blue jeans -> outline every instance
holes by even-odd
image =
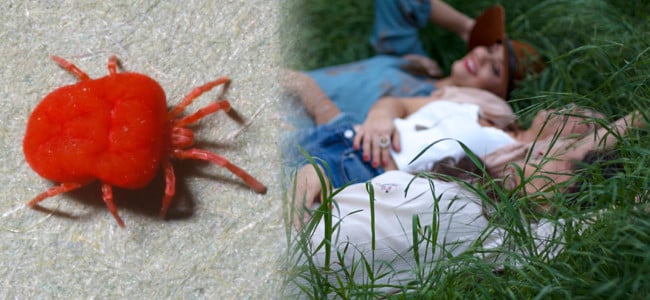
[[[294,139],[298,145],[294,143],[289,144],[289,148],[282,152],[289,162],[288,166],[295,168],[308,164],[308,160],[304,156],[298,149],[299,146],[308,153],[309,156],[314,158],[315,162],[322,167],[334,187],[337,188],[349,183],[356,183],[365,182],[378,175],[384,173],[383,168],[373,168],[369,162],[362,161],[362,150],[353,150],[354,126],[356,123],[349,115],[341,114],[329,123],[310,129],[299,132]]]
[[[418,30],[425,27],[428,24],[431,8],[429,0],[377,0],[375,3],[375,19],[372,34],[370,41],[377,53],[401,56],[407,54],[414,54],[427,55],[418,36]]]

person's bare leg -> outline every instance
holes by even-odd
[[[290,70],[282,70],[282,84],[286,89],[295,93],[301,100],[307,111],[312,117],[317,125],[323,124],[328,122],[335,117],[340,114],[340,110],[334,103],[323,91],[313,79],[307,75],[301,72]]]

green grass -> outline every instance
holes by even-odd
[[[429,262],[431,269],[412,285],[403,287],[397,294],[383,295],[370,281],[366,284],[353,283],[334,269],[309,262],[308,231],[304,235],[288,232],[287,241],[293,251],[289,252],[287,281],[300,287],[297,293],[306,298],[374,298],[384,296],[399,299],[439,298],[580,299],[641,299],[650,295],[650,214],[646,209],[650,187],[650,144],[646,131],[635,131],[616,148],[623,169],[609,179],[604,179],[601,173],[604,164],[589,165],[583,176],[590,181],[576,196],[554,195],[553,201],[558,204],[557,217],[572,220],[561,232],[562,238],[551,241],[564,249],[558,256],[550,259],[545,252],[539,253],[524,230],[529,215],[525,201],[512,194],[502,194],[505,200],[498,207],[502,222],[498,225],[508,232],[509,242],[501,251],[509,257],[502,274],[493,273],[493,265],[476,259],[473,252],[441,261]],[[512,106],[525,122],[540,109],[574,103],[596,109],[613,120],[634,109],[648,111],[650,98],[650,2],[638,0],[591,0],[535,1],[510,0],[501,2],[507,13],[507,26],[510,37],[533,43],[547,60],[547,68],[539,77],[521,83],[512,94]],[[369,57],[374,54],[368,42],[373,16],[373,0],[294,0],[282,2],[286,5],[282,29],[284,65],[295,69],[304,70],[349,62]],[[465,49],[463,43],[453,35],[432,26],[422,32],[425,48],[447,70],[452,61],[463,56]],[[448,3],[472,17],[494,2],[453,0]],[[357,272],[373,262],[372,258],[358,260]],[[377,268],[376,278],[389,268]],[[428,228],[422,231],[435,235],[435,228]],[[331,253],[331,260],[336,261],[338,253]],[[287,293],[294,296],[295,289],[288,288]],[[329,212],[324,210],[319,213],[326,217]]]

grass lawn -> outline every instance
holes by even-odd
[[[554,258],[538,252],[526,238],[517,238],[522,221],[528,220],[524,202],[513,193],[502,207],[505,221],[499,224],[519,245],[519,252],[504,248],[502,253],[510,255],[503,272],[493,273],[494,265],[477,259],[471,254],[451,258],[436,265],[426,279],[404,287],[395,294],[383,295],[371,285],[358,285],[320,265],[306,262],[295,266],[296,260],[305,259],[305,236],[288,233],[287,239],[293,251],[289,252],[287,282],[299,289],[287,288],[288,295],[309,298],[456,298],[537,299],[541,298],[626,299],[641,299],[650,296],[650,216],[648,188],[650,184],[650,141],[646,131],[638,130],[618,145],[615,162],[622,166],[611,179],[603,179],[603,164],[588,165],[584,177],[590,179],[577,196],[570,199],[560,194],[554,195],[553,202],[559,204],[557,214],[547,217],[573,220],[563,230],[561,237],[550,242],[560,245],[564,250]],[[509,37],[532,43],[546,59],[547,67],[541,75],[519,85],[511,95],[513,109],[525,122],[539,110],[574,103],[601,111],[612,121],[635,109],[647,112],[650,104],[650,1],[640,0],[508,0],[500,2],[505,8]],[[372,0],[288,0],[283,2],[285,15],[282,26],[284,65],[289,68],[306,70],[360,60],[374,55],[369,39],[374,13]],[[451,62],[465,55],[465,44],[454,35],[434,26],[421,31],[426,50],[447,72]],[[472,1],[450,0],[449,4],[470,16],[475,16],[495,2],[480,0]]]

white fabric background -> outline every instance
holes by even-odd
[[[0,298],[120,298],[141,299],[182,298],[270,298],[280,290],[280,262],[284,247],[279,181],[276,125],[278,116],[275,111],[279,4],[275,1],[105,1],[92,4],[82,1],[3,1],[0,5],[0,50],[0,138],[2,149],[0,176]],[[44,95],[57,87],[75,82],[75,78],[48,58],[55,53],[76,64],[94,78],[107,75],[106,63],[110,54],[117,54],[125,70],[145,73],[157,80],[166,91],[169,104],[175,104],[194,87],[225,74],[234,80],[226,94],[232,105],[248,123],[242,127],[222,113],[213,114],[196,126],[199,145],[223,155],[255,176],[269,187],[268,195],[256,195],[226,170],[203,163],[183,162],[178,169],[182,187],[177,198],[176,218],[165,221],[157,217],[162,186],[158,184],[137,193],[116,192],[118,210],[127,227],[121,230],[102,202],[98,186],[46,200],[41,204],[52,211],[41,212],[23,207],[24,203],[52,185],[31,170],[24,160],[21,143],[29,113]],[[189,110],[194,111],[214,99],[217,93],[212,92],[198,100]]]

